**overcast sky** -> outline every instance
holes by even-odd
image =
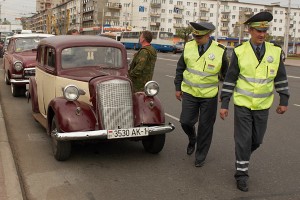
[[[36,10],[35,6],[36,4],[36,0],[0,0],[1,8],[1,16],[2,20],[5,18],[11,22],[13,24],[19,24],[20,22],[15,20],[15,18],[18,18],[27,16],[31,16]]]
[[[2,20],[6,17],[11,23],[15,24],[19,24],[20,22],[15,20],[15,18],[30,16],[34,13],[36,12],[36,0],[0,0],[0,4],[2,5],[1,10],[1,16]],[[268,5],[275,2],[280,2],[281,7],[282,6],[288,6],[288,2],[289,0],[239,0],[241,2],[257,3],[261,4],[263,3]],[[290,0],[292,6],[295,7],[300,7],[300,1],[298,0]]]

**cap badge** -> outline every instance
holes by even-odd
[[[215,58],[215,56],[212,52],[211,54],[209,54],[208,58],[212,60],[216,59]]]
[[[271,63],[275,60],[274,59],[272,56],[268,56],[267,59],[268,62]]]

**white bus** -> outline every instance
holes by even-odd
[[[151,31],[153,35],[153,38],[151,44],[157,51],[164,52],[172,52],[174,47],[173,38],[173,33],[160,31]],[[127,32],[122,32],[120,42],[124,45],[126,49],[133,49],[137,50],[141,48],[141,44],[139,44],[139,40],[140,34],[142,31],[129,31]]]

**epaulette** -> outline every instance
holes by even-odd
[[[224,49],[226,48],[224,45],[219,43],[218,46]]]
[[[281,48],[282,48],[279,44],[275,43],[274,44],[273,42],[274,46]]]

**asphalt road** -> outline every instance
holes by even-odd
[[[288,112],[282,116],[275,113],[276,106],[271,107],[267,133],[263,145],[253,155],[250,162],[250,185],[249,192],[245,193],[237,190],[233,176],[234,172],[233,109],[225,122],[217,118],[212,145],[205,164],[202,168],[194,168],[194,155],[190,156],[186,155],[187,137],[183,134],[178,120],[181,110],[181,103],[175,99],[175,95],[173,82],[178,55],[159,53],[154,79],[161,84],[159,96],[164,106],[166,117],[166,121],[174,123],[176,127],[175,131],[167,135],[165,147],[159,155],[152,155],[145,152],[141,143],[127,141],[123,142],[99,142],[76,145],[69,160],[62,162],[56,161],[52,155],[50,139],[43,128],[34,120],[31,114],[31,108],[26,98],[13,98],[10,92],[10,87],[4,84],[2,69],[0,73],[0,99],[7,127],[8,136],[11,143],[24,192],[26,200],[117,200],[121,199],[132,200],[140,199],[145,200],[179,200],[218,199],[223,200],[232,199],[251,200],[249,199],[263,200],[300,199],[300,136],[299,131],[300,101],[300,68],[287,66],[291,95],[290,103]],[[276,95],[274,105],[278,104],[278,95]],[[135,51],[129,51],[130,58]]]

